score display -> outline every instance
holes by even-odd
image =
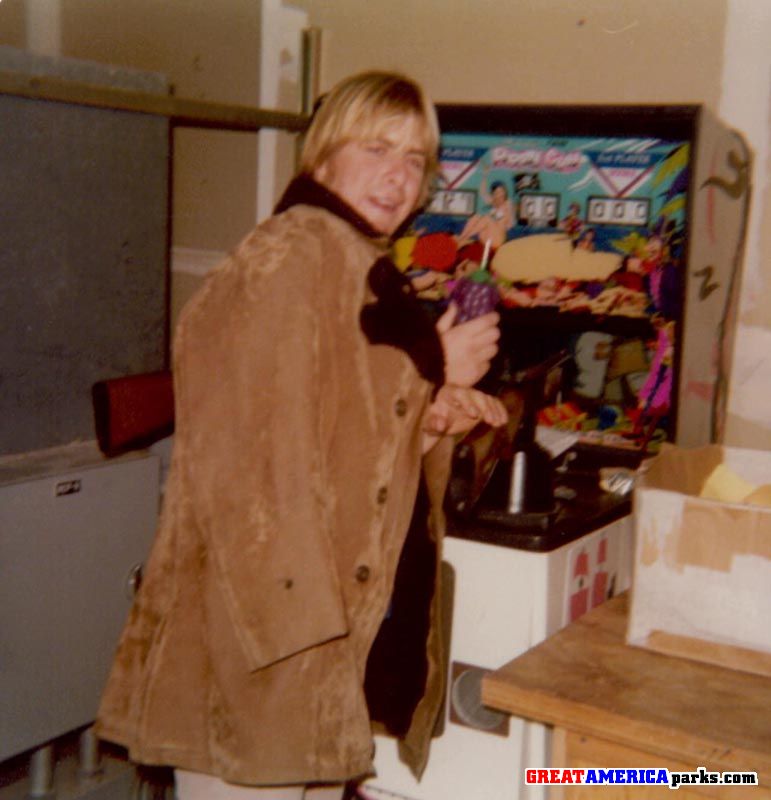
[[[439,190],[434,194],[426,213],[441,215],[445,215],[469,217],[473,215],[475,208],[477,192],[466,190]]]
[[[611,254],[621,259],[656,231],[679,231],[685,229],[688,205],[685,196],[689,166],[690,143],[684,140],[633,136],[578,135],[536,134],[456,130],[442,133],[437,188],[427,208],[416,218],[413,229],[423,235],[440,232],[455,238],[456,242],[490,241],[497,250],[518,239],[545,234],[566,233],[573,245],[585,251]]]
[[[587,223],[594,225],[616,225],[647,226],[650,219],[650,200],[646,198],[620,198],[593,196],[588,199],[586,219]]]
[[[557,223],[559,211],[559,194],[524,193],[521,196],[518,217],[530,225],[553,226]]]

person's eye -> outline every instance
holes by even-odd
[[[414,170],[422,173],[425,169],[426,164],[426,160],[424,156],[415,154],[417,155],[409,155],[407,161],[409,167]]]
[[[378,156],[386,155],[387,147],[383,142],[375,141],[370,142],[365,142],[364,149],[367,153]]]

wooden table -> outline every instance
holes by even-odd
[[[691,772],[701,767],[717,772],[757,772],[761,786],[749,787],[682,785],[675,798],[714,798],[764,800],[771,799],[771,679],[764,677],[661,654],[624,644],[628,611],[626,595],[618,596],[586,615],[541,644],[484,678],[481,699],[490,707],[554,726],[552,761],[553,767],[654,768]],[[554,788],[551,797],[576,798],[661,798],[669,789],[663,786],[567,787]]]

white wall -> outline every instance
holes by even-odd
[[[718,109],[723,119],[744,134],[754,152],[753,197],[747,240],[739,326],[734,357],[727,431],[727,443],[741,447],[771,449],[771,306],[771,3],[766,0],[729,0],[720,99]]]
[[[718,98],[723,29],[725,24],[726,0],[470,0],[383,0],[373,4],[360,0],[293,0],[295,5],[308,9],[312,22],[325,30],[323,83],[327,86],[357,69],[376,66],[405,70],[424,84],[436,101],[542,102],[645,101],[659,102],[704,101],[714,106]]]

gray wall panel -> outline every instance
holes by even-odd
[[[2,96],[0,100],[0,369],[0,453],[24,452],[95,437],[90,390],[96,380],[164,368],[166,363],[168,302],[167,298],[169,133],[167,120],[158,117]],[[104,70],[112,80],[116,70]],[[96,68],[88,64],[89,79]]]

